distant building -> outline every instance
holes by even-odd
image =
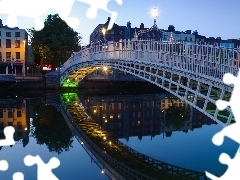
[[[19,29],[18,27],[12,28],[6,27],[8,26],[3,26],[2,21],[0,18],[0,74],[6,74],[11,73],[15,74],[22,73],[22,64],[28,61],[28,34],[25,29]]]
[[[119,41],[121,39],[125,39],[125,35],[126,27],[124,26],[120,26],[114,23],[114,24],[111,30],[107,31],[106,30],[105,39],[108,41]],[[104,36],[102,30],[104,29],[108,30],[107,29],[110,19],[110,17],[108,17],[107,22],[104,24],[99,24],[93,31],[90,36],[90,42],[94,43],[102,41],[104,38]]]

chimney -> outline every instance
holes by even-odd
[[[144,29],[144,24],[142,22],[140,25],[140,29]]]
[[[187,34],[191,34],[191,30],[186,30],[185,33]]]
[[[3,27],[2,20],[0,18],[0,27]]]
[[[127,27],[131,28],[131,23],[129,22],[131,21],[127,22]]]
[[[168,31],[173,32],[175,31],[175,27],[173,25],[169,25],[168,30]]]

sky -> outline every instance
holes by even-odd
[[[240,4],[240,0],[203,0],[199,1],[195,0],[122,0],[124,4],[119,5],[114,0],[110,0],[107,6],[109,10],[118,12],[118,16],[115,23],[119,25],[126,25],[129,20],[131,23],[132,27],[139,27],[141,23],[150,28],[153,24],[153,18],[151,17],[150,10],[155,7],[160,11],[157,18],[157,26],[161,29],[167,29],[169,25],[174,25],[176,31],[197,30],[199,34],[208,37],[220,37],[223,39],[236,39],[240,38],[239,10]],[[79,32],[82,37],[82,43],[85,45],[89,43],[89,37],[91,33],[98,24],[104,24],[110,16],[110,13],[102,10],[98,10],[96,19],[90,19],[86,17],[86,12],[90,6],[81,2],[76,0],[69,15],[71,17],[76,17],[80,20],[80,24],[76,31]],[[18,27],[22,29],[34,27],[34,19],[29,17],[24,17],[18,16]],[[56,14],[57,12],[53,10],[41,14],[43,15],[39,18],[44,21],[48,14]],[[0,11],[0,19],[2,19],[5,26],[8,14],[2,14]],[[23,9],[27,11],[30,8],[25,5]],[[39,7],[32,7],[33,9]],[[25,1],[27,0],[20,0]]]

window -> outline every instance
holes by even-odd
[[[121,103],[118,103],[118,109],[121,109]]]
[[[190,38],[190,41],[192,41],[192,38]]]
[[[141,123],[141,121],[139,119],[137,122],[138,127]]]
[[[185,41],[187,41],[187,37],[185,37]]]
[[[22,111],[21,110],[17,110],[17,117],[22,117]]]
[[[151,107],[154,108],[154,101],[151,101]]]
[[[110,30],[112,31],[109,33],[114,34],[114,30]]]
[[[4,126],[4,123],[2,121],[0,124],[0,130],[3,130],[4,128],[3,124]]]
[[[115,42],[114,41],[114,37],[111,37],[111,41]]]
[[[2,52],[0,52],[0,61],[2,61]]]
[[[15,40],[15,48],[20,48],[20,40]]]
[[[138,117],[141,117],[141,112],[138,112]]]
[[[146,111],[146,117],[149,117],[149,111]]]
[[[17,122],[17,129],[22,129],[22,125],[21,122]]]
[[[113,119],[114,115],[113,117],[113,114],[110,114],[110,119]]]
[[[110,128],[113,129],[114,125],[113,123],[110,123]]]
[[[20,58],[20,52],[16,52],[16,60],[19,60]]]
[[[121,122],[118,123],[118,128],[121,128]]]
[[[135,112],[132,112],[132,117],[135,117]]]
[[[8,126],[13,126],[13,122],[8,122]]]
[[[7,61],[11,61],[11,52],[6,52],[6,59]]]
[[[118,119],[121,119],[121,114],[118,114]]]
[[[135,108],[135,102],[132,103],[132,108]]]
[[[6,37],[11,37],[11,32],[6,32]]]
[[[13,118],[13,110],[12,109],[8,109],[8,118]]]
[[[20,37],[20,32],[15,32],[15,37]]]
[[[106,118],[106,114],[103,114],[102,117],[103,119]]]
[[[104,102],[102,105],[102,110],[106,110],[106,104]]]
[[[148,109],[149,105],[149,102],[146,102],[146,106]]]
[[[0,40],[0,48],[1,46],[1,38]]]
[[[11,48],[11,39],[6,39],[6,48]]]
[[[119,34],[122,34],[122,30],[119,30]]]
[[[110,103],[109,105],[109,109],[112,110],[114,110],[114,103]]]
[[[0,109],[0,118],[3,118],[3,109]]]
[[[0,32],[0,37],[1,35],[1,30]]]

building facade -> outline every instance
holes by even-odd
[[[25,29],[19,29],[18,27],[12,28],[6,27],[8,26],[3,26],[2,21],[0,18],[0,74],[17,74],[22,73],[23,64],[27,62],[28,56],[28,35]]]

